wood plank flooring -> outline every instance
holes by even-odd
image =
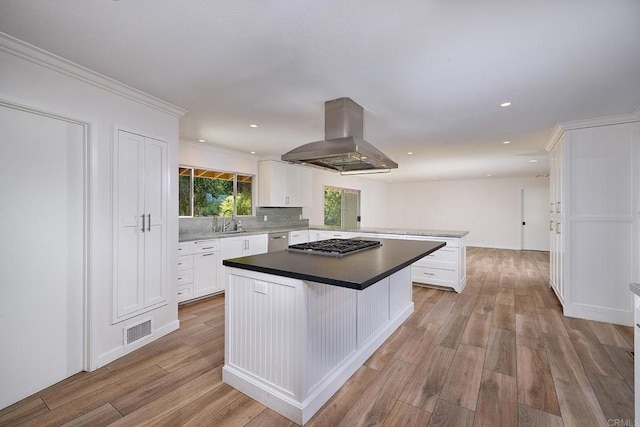
[[[314,416],[307,426],[583,426],[633,425],[633,332],[633,328],[563,317],[558,301],[548,286],[548,253],[475,248],[467,249],[468,285],[462,294],[414,286],[415,312]],[[292,422],[223,383],[221,377],[224,354],[224,295],[179,308],[180,329],[94,372],[74,376],[0,411],[0,426],[136,426],[143,425],[182,426],[200,425],[221,426],[293,426]]]

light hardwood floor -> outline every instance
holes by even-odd
[[[462,294],[414,286],[415,312],[344,385],[307,425],[312,426],[464,426],[590,426],[633,425],[633,328],[564,317],[555,296],[548,286],[548,253],[474,248],[467,248],[469,283]],[[79,374],[0,411],[0,425],[66,426],[136,425],[282,426],[293,425],[290,421],[221,382],[224,348],[224,296],[220,296],[179,308],[181,329],[92,373]]]

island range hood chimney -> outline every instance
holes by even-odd
[[[325,139],[305,144],[292,150],[281,156],[281,160],[293,163],[305,164],[343,173],[365,173],[386,172],[398,167],[396,163],[372,145],[363,139],[364,111],[362,107],[349,98],[341,98],[325,102]]]

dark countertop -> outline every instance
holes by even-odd
[[[382,247],[367,250],[340,257],[335,257],[285,251],[281,251],[252,256],[224,260],[222,265],[296,279],[311,281],[361,290],[396,272],[444,246],[446,242],[428,241],[418,241],[370,238],[382,242]]]

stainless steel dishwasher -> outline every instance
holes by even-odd
[[[280,232],[276,233],[268,233],[268,252],[273,252],[277,251],[286,250],[289,246],[288,242],[289,240],[288,236],[288,232]]]

